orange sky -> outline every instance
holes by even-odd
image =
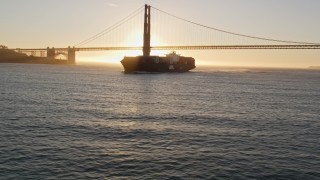
[[[12,48],[28,48],[63,47],[72,46],[113,25],[135,10],[147,3],[178,16],[204,25],[238,33],[262,37],[295,41],[320,42],[320,25],[318,21],[320,5],[320,1],[316,0],[303,1],[299,0],[271,0],[267,1],[245,0],[177,0],[173,1],[167,0],[99,0],[91,1],[83,0],[53,1],[31,0],[27,1],[15,0],[4,0],[0,5],[1,37],[1,43]],[[290,67],[320,66],[320,50],[209,50],[205,51],[193,50],[190,51],[177,51],[182,55],[195,57],[198,64],[236,66]],[[244,44],[257,43],[249,40],[231,36],[195,27],[168,17],[158,12],[154,11],[152,15],[152,45],[204,45],[227,44]],[[86,45],[87,46],[117,46],[122,45],[133,46],[142,45],[143,11],[121,27]],[[142,53],[138,51],[115,51],[111,52],[103,52],[77,53],[77,62],[109,62],[118,64],[124,56],[134,56]],[[157,55],[168,53],[168,51],[152,52]]]

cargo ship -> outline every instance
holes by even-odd
[[[191,57],[187,57],[181,56],[175,52],[173,50],[173,52],[163,57],[157,56],[146,56],[128,57],[124,57],[124,59],[120,62],[123,66],[126,73],[141,72],[186,72],[195,68],[195,59]]]
[[[120,62],[123,66],[126,73],[142,72],[186,72],[195,68],[195,59],[191,57],[185,57],[180,55],[173,51],[173,52],[162,57],[160,56],[154,56],[150,55],[151,49],[151,44],[150,46],[151,38],[151,6],[145,5],[144,25],[143,46],[143,55],[135,57],[126,57]]]

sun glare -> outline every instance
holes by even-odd
[[[77,59],[81,62],[90,63],[90,62],[95,63],[104,63],[119,64],[122,59],[126,56],[139,56],[143,54],[142,49],[141,50],[126,50],[128,51],[123,50],[115,51],[95,52],[79,53],[79,59]],[[140,47],[142,48],[143,44],[143,34],[138,30],[132,30],[132,31],[128,37],[127,42],[124,44],[128,44],[125,46],[132,47]],[[151,40],[151,46],[164,46],[167,44],[164,44],[156,34],[153,34]],[[169,53],[169,51],[163,50],[152,50],[150,55],[159,56],[164,56]]]
[[[131,32],[128,39],[128,46],[138,47],[142,47],[143,45],[143,38],[141,32],[140,32],[136,30],[135,30]]]

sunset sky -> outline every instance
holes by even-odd
[[[92,36],[113,25],[146,3],[165,11],[186,19],[205,25],[233,32],[249,35],[276,39],[320,43],[320,25],[319,21],[320,13],[320,0],[314,0],[240,0],[56,0],[52,1],[42,0],[1,0],[0,13],[1,30],[0,43],[11,48],[30,48],[63,47],[72,46]],[[209,50],[205,51],[194,50],[190,51],[177,51],[182,55],[195,57],[199,64],[226,66],[252,66],[275,67],[297,67],[320,66],[320,50],[219,50]],[[136,55],[141,52],[120,52],[77,53],[77,62],[110,62],[117,63],[125,55]],[[142,32],[133,28],[133,21],[123,34],[127,34],[130,45],[139,45],[142,41]],[[191,30],[189,35],[184,33],[187,27],[176,26],[172,25],[169,29],[170,33],[188,37],[193,35]],[[152,37],[154,43],[170,43],[159,32]],[[160,22],[153,27],[161,29]],[[165,52],[153,52],[158,55]],[[159,16],[158,20],[166,21]],[[98,45],[105,46],[100,41]],[[198,41],[203,41],[200,36]],[[194,31],[199,33],[199,29]],[[207,46],[209,42],[204,42]]]

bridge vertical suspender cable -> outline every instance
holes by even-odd
[[[143,7],[147,12],[147,19],[146,17],[148,27],[146,31],[147,33],[147,40],[145,44],[150,44],[151,33],[151,9],[166,15],[170,17],[194,26],[199,27],[213,31],[244,38],[249,39],[259,40],[268,42],[285,43],[287,44],[276,44],[278,45],[271,44],[265,45],[267,44],[257,45],[252,44],[236,45],[218,45],[206,44],[198,45],[190,44],[192,45],[161,46],[157,45],[149,48],[155,50],[185,50],[200,49],[204,50],[211,49],[320,49],[320,43],[307,42],[295,41],[291,41],[253,36],[237,33],[216,28],[208,26],[189,20],[182,18],[167,12],[159,9],[155,7],[147,6],[148,8],[142,6],[118,22],[93,36],[80,42],[76,44],[74,50],[77,51],[94,51],[117,50],[134,50],[143,49],[143,47],[131,46],[122,46],[86,47],[82,47],[85,45],[111,32],[135,17],[136,17],[143,11]],[[14,49],[14,50],[26,52],[37,51],[46,51],[46,48],[27,48],[25,49]],[[162,31],[169,32],[173,30],[168,27],[162,27]],[[58,51],[64,51],[68,50],[68,48],[54,48]],[[185,27],[180,27],[181,29],[174,31],[183,31]],[[211,37],[212,35],[208,33],[207,37]],[[143,24],[138,26],[143,26]]]
[[[167,12],[159,9],[155,7],[151,7],[156,10],[172,17],[173,18],[178,19],[185,22],[201,27],[212,30],[224,33],[241,37],[249,38],[254,39],[268,41],[284,43],[295,44],[315,45],[320,45],[320,43],[306,42],[295,41],[291,41],[275,39],[260,37],[248,35],[236,33],[233,32],[220,29],[208,26],[198,23],[182,18]]]
[[[82,46],[97,39],[110,32],[117,28],[131,19],[135,17],[140,13],[143,8],[143,6],[142,6],[121,20],[113,25],[105,29],[99,33],[96,34],[91,37],[76,44],[75,46],[78,47]]]

